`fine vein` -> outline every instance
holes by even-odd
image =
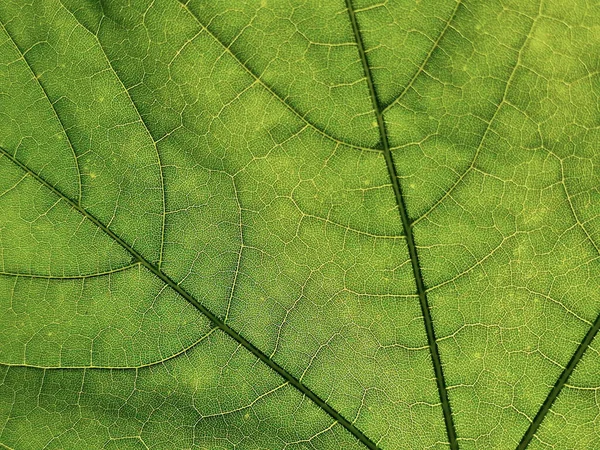
[[[598,332],[600,328],[600,315],[598,315],[593,325],[588,331],[575,352],[548,395],[524,435],[516,450],[524,450],[529,444],[535,435],[539,427],[549,411],[554,402],[567,382],[571,374]]]
[[[519,443],[517,450],[522,450],[526,448],[532,440],[556,399],[568,381],[572,373],[600,329],[600,314],[599,314],[572,356],[569,362],[557,380]],[[575,221],[581,228],[588,240],[600,255],[600,250],[580,220],[570,199],[571,198],[565,184],[564,168],[561,160],[561,175],[564,191],[569,204],[570,210]]]
[[[410,222],[396,172],[389,144],[385,123],[383,117],[383,109],[379,102],[372,75],[365,51],[355,12],[352,5],[352,0],[346,0],[347,7],[360,58],[363,66],[370,95],[377,120],[383,152],[396,200],[409,251],[410,258],[421,308],[424,320],[428,343],[432,359],[437,386],[441,402],[448,439],[451,449],[458,449],[456,434],[440,357],[438,349],[431,315],[427,299],[426,292]]]
[[[132,257],[181,296],[195,307],[220,329],[259,359],[312,401],[368,448],[374,450],[378,449],[375,443],[371,440],[360,430],[309,388],[244,337],[228,325],[220,318],[202,304],[157,266],[149,261],[119,236],[98,219],[73,200],[17,159],[5,149],[0,146],[0,155],[4,155],[11,161],[85,217],[132,255]]]
[[[313,122],[308,118],[306,113],[302,113],[285,97],[280,94],[260,77],[263,75],[255,73],[231,48],[231,44],[227,44],[218,37],[214,32],[201,22],[198,16],[191,10],[186,1],[178,0],[182,6],[199,25],[202,31],[204,31],[216,42],[257,82],[265,89],[285,107],[307,125],[318,133],[330,140],[336,143],[344,145],[349,147],[366,151],[374,151],[369,147],[365,147],[349,142],[344,141],[340,138],[328,133],[326,129],[321,127],[319,124]]]
[[[423,73],[426,66],[429,61],[438,47],[456,16],[462,0],[457,0],[454,8],[444,27],[438,37],[434,42],[430,50],[417,70],[403,89],[401,93],[387,106],[383,107],[382,113],[384,113],[400,101],[406,94],[413,85],[419,75]]]
[[[56,103],[51,100],[45,86],[40,79],[39,74],[36,74],[29,60],[25,55],[27,52],[22,50],[4,24],[4,21],[0,19],[0,25],[23,61],[42,92],[45,98],[48,102],[59,125],[66,139],[72,154],[77,174],[78,186],[78,195],[77,200],[81,203],[82,195],[82,177],[78,157],[75,151],[73,143],[65,125],[58,112],[56,107]]]

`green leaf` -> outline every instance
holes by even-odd
[[[600,322],[600,4],[594,0],[387,0],[244,0],[84,0],[0,1],[0,447],[15,449],[201,449],[600,448],[600,347],[596,338]]]

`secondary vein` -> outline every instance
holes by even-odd
[[[527,448],[556,399],[567,382],[572,373],[596,335],[600,329],[600,315],[598,315],[595,321],[588,331],[575,352],[548,395],[518,445],[516,450],[523,450]]]
[[[365,435],[365,434],[309,388],[244,337],[228,325],[224,321],[203,305],[182,287],[165,273],[156,265],[152,263],[126,242],[92,214],[83,208],[79,203],[65,195],[58,189],[17,159],[5,149],[0,146],[0,156],[4,155],[12,162],[64,201],[90,221],[132,255],[132,257],[167,285],[195,307],[216,326],[259,359],[312,401],[338,423],[342,426],[369,449],[378,450],[377,445]]]
[[[541,424],[549,412],[554,402],[568,381],[575,368],[594,339],[600,329],[600,314],[599,314],[579,345],[547,396],[545,400],[518,445],[517,450],[522,450],[526,449],[536,434]],[[561,159],[561,174],[562,184],[569,206],[572,215],[577,225],[579,225],[586,236],[587,239],[599,255],[600,250],[580,220],[572,203],[565,182],[564,167]]]
[[[407,243],[421,309],[423,315],[428,344],[432,360],[438,390],[441,402],[447,435],[451,449],[458,449],[457,439],[440,357],[424,283],[421,271],[416,247],[409,218],[390,149],[385,122],[383,118],[383,108],[379,102],[370,66],[368,62],[356,16],[351,0],[346,0],[347,7],[360,58],[362,63],[380,134],[380,142],[394,193]]]

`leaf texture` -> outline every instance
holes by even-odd
[[[235,1],[115,0],[0,1],[0,446],[12,449],[251,449],[600,448],[599,400],[600,248],[600,3],[594,0],[435,0]]]

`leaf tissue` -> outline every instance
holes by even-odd
[[[600,449],[600,164],[600,2],[593,0],[1,0],[0,5],[0,448],[20,450],[57,449]]]

